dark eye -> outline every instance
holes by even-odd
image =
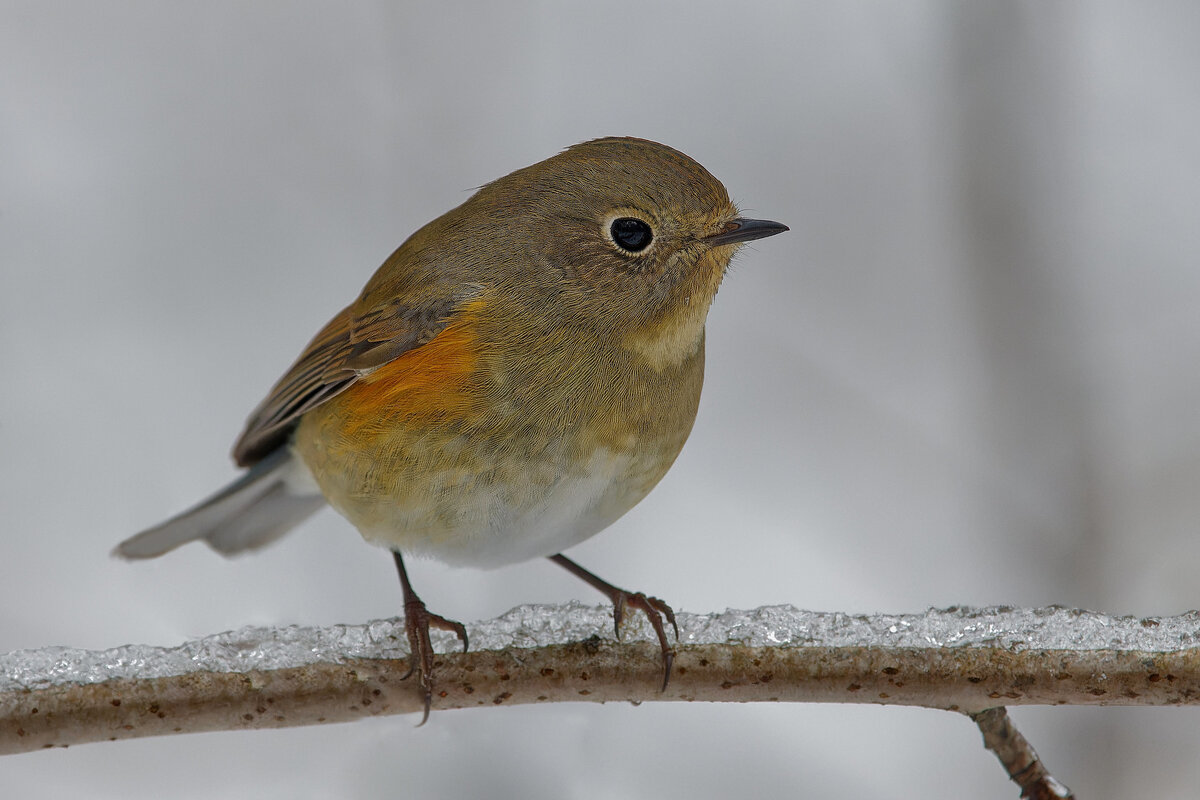
[[[653,238],[653,232],[649,224],[640,219],[634,218],[618,218],[611,223],[610,233],[615,243],[623,249],[630,252],[640,252],[650,245]]]

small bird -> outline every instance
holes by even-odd
[[[245,474],[196,506],[117,545],[116,554],[129,559],[153,558],[189,541],[202,540],[224,555],[266,546],[328,503],[350,521],[367,541],[391,550],[402,587],[410,663],[406,677],[418,674],[427,721],[431,707],[434,663],[429,628],[450,630],[468,647],[464,625],[429,612],[410,584],[402,556],[433,556],[449,564],[487,568],[546,556],[610,597],[617,634],[627,608],[645,612],[662,648],[665,690],[674,657],[662,620],[678,630],[672,609],[659,599],[610,585],[560,553],[599,532],[644,498],[673,464],[693,426],[702,386],[706,316],[733,254],[741,244],[789,230],[779,222],[742,218],[722,184],[694,160],[670,147],[643,139],[613,137],[586,142],[480,187],[466,202],[419,229],[384,262],[356,299],[321,330],[253,412],[232,452]]]

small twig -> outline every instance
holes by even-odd
[[[1002,706],[969,715],[978,726],[983,736],[985,747],[994,752],[1012,780],[1022,789],[1021,796],[1030,800],[1073,800],[1074,794],[1047,771],[1034,749],[1015,726]]]

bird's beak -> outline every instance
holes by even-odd
[[[702,241],[713,246],[742,243],[775,235],[789,230],[788,226],[774,221],[740,218],[729,221],[722,232],[705,237]]]

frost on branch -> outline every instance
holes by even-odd
[[[1200,615],[1148,619],[1118,618],[1066,609],[956,608],[909,615],[856,615],[808,612],[780,606],[707,615],[679,614],[681,637],[670,686],[662,693],[660,651],[642,615],[630,615],[621,643],[612,638],[611,607],[521,606],[494,620],[468,626],[472,651],[461,655],[451,634],[436,633],[435,709],[566,701],[802,701],[907,704],[975,713],[991,707],[1024,704],[1192,704],[1200,702]],[[0,656],[0,754],[91,741],[184,732],[292,726],[416,711],[422,706],[418,687],[401,679],[407,670],[407,643],[400,620],[384,620],[357,626],[246,628],[167,648],[132,645],[99,652],[53,647]]]
[[[739,645],[757,647],[798,646],[836,648],[868,646],[917,649],[977,647],[1006,650],[1127,651],[1166,653],[1193,648],[1200,644],[1200,613],[1161,618],[1114,617],[1069,609],[955,608],[903,615],[864,615],[803,611],[790,606],[775,606],[705,615],[680,613],[681,645]],[[317,663],[367,659],[405,659],[409,650],[400,618],[326,627],[248,627],[199,639],[171,648],[133,644],[99,652],[57,646],[0,655],[0,692],[44,688],[57,685],[98,683],[114,679],[165,678],[195,672],[238,672],[295,668]],[[467,626],[473,651],[528,649],[579,642],[611,632],[611,608],[571,603],[562,606],[530,605],[517,607],[499,618]],[[631,614],[624,641],[655,641],[640,615]],[[440,652],[456,649],[453,634],[432,631],[435,646]]]

